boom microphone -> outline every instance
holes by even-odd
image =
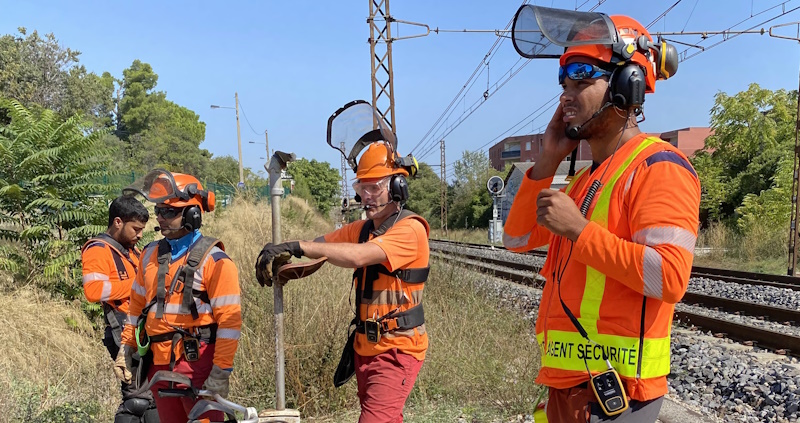
[[[608,100],[604,105],[587,120],[581,124],[566,128],[565,133],[566,137],[572,140],[580,140],[580,133],[582,128],[592,120],[599,116],[604,110],[614,104]]]
[[[376,206],[366,205],[362,206],[362,209],[366,210],[374,208],[382,207],[387,205],[393,202],[394,201],[389,201],[382,204],[374,205]]]
[[[178,228],[168,228],[170,227],[162,228],[158,226],[154,227],[154,229],[155,232],[171,232],[178,231],[185,228],[183,226]]]

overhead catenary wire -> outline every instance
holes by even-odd
[[[488,100],[488,98],[513,77],[523,67],[529,63],[529,59],[521,59],[516,62],[509,71],[502,75],[511,73],[507,80],[503,82],[492,92],[486,91],[470,106],[469,113],[466,109],[456,122],[449,128],[445,130],[445,134],[438,134],[430,136],[441,122],[446,114],[448,121],[453,112],[452,108],[459,100],[464,101],[467,94],[462,95],[468,85],[472,86],[475,82],[469,83],[476,75],[482,73],[481,68],[485,65],[488,75],[488,69],[490,61],[486,60],[490,53],[493,57],[497,50],[493,51],[502,41],[505,37],[497,37],[501,41],[496,41],[489,53],[484,56],[483,60],[478,66],[473,74],[454,98],[439,118],[423,137],[415,146],[411,151],[422,151],[422,154],[417,154],[418,157],[424,157],[434,151],[437,142],[456,128],[479,107]],[[438,28],[433,32],[491,32],[487,30],[439,30]],[[513,18],[506,26],[504,31],[494,30],[490,31],[499,34],[501,32],[508,32],[509,27],[513,22]],[[588,10],[593,11],[607,0],[597,0],[597,3]],[[524,64],[518,68],[516,72],[512,72],[514,67],[522,61],[525,60]],[[579,6],[576,6],[576,10],[582,7],[592,0],[587,0]],[[528,0],[524,0],[522,5],[528,4]],[[497,81],[494,85],[498,85]]]
[[[688,25],[689,21],[691,18],[699,2],[699,0],[695,0],[695,3],[688,17],[684,26],[681,31],[685,31],[685,30]],[[752,2],[751,4],[751,16],[752,14]]]
[[[763,25],[800,9],[800,6],[794,8],[789,10],[785,9],[786,5],[794,0],[788,0],[763,10],[729,27],[725,30],[716,33],[710,36],[705,37],[694,46],[686,49],[679,53],[679,63],[694,57],[744,33],[753,33],[751,31]],[[729,34],[728,31],[762,14],[780,7],[783,11],[779,14],[767,19],[744,30]],[[708,46],[702,46],[699,44],[719,35],[723,35],[723,39],[715,43]],[[693,48],[700,49],[692,54],[687,53]],[[661,35],[659,32],[655,35]],[[679,33],[672,35],[680,35]]]
[[[412,153],[425,142],[428,140],[428,136],[433,132],[444,117],[458,101],[462,94],[467,89],[467,85],[471,87],[471,81],[479,75],[485,64],[487,59],[492,57],[496,50],[503,42],[505,38],[499,37],[497,38],[476,68],[461,89],[423,137],[411,150]],[[505,30],[509,28],[513,22],[513,17],[505,27]],[[524,0],[522,4],[527,4],[527,0]]]
[[[751,16],[736,23],[728,28],[728,31],[754,18],[777,8],[782,8],[783,12],[758,24],[751,26],[750,30],[759,26],[767,23],[800,9],[800,6],[786,11],[786,5],[794,0],[788,0],[754,14],[751,12]],[[722,30],[722,35],[724,35],[724,39],[710,46],[704,48],[700,46],[691,45],[692,48],[699,48],[703,49],[692,54],[688,54],[689,48],[680,53],[680,61],[682,62],[691,58],[732,38],[748,31],[741,31],[735,35],[731,35]],[[649,28],[668,15],[682,0],[678,0],[646,26]],[[514,125],[487,143],[483,145],[475,151],[479,151],[509,132],[513,130],[519,125],[519,122]],[[684,26],[684,29],[680,32],[684,32],[689,20],[693,14],[697,6],[698,0],[696,1]],[[453,170],[455,161],[447,164],[448,168],[447,177],[450,178]],[[450,133],[461,123],[463,123],[463,119],[456,125],[450,127],[446,134]],[[704,36],[702,42],[719,34],[717,34],[710,36]],[[433,150],[429,148],[422,152],[428,154]],[[550,99],[537,109],[538,110],[547,105]],[[602,0],[599,4],[593,7],[592,10],[593,10],[606,0]],[[527,115],[523,120],[524,121],[534,113]],[[433,126],[426,136],[427,137],[433,130]],[[460,96],[458,96],[452,101],[454,102],[458,100]],[[434,137],[433,139],[438,141],[441,137]],[[652,35],[657,36],[662,35],[659,33],[655,33]],[[678,44],[689,45],[686,43],[676,42]],[[527,122],[534,122],[536,118],[535,118]],[[676,33],[672,35],[681,35],[683,34]],[[471,115],[474,111],[473,109],[469,114]],[[585,2],[580,7],[587,3]],[[424,155],[420,155],[422,158]],[[675,42],[674,40],[669,41]],[[469,116],[468,114],[465,118]]]
[[[239,100],[239,106],[242,111],[242,113],[248,125],[252,132],[256,135],[262,135],[265,131],[260,132],[260,133],[254,130],[248,119],[242,104],[241,100]]]
[[[527,121],[526,125],[532,123],[542,115],[546,111],[551,109],[555,104],[547,105],[553,102],[553,100],[557,99],[560,94],[557,94],[548,100],[536,109],[530,114],[494,138],[473,151],[474,152],[480,151],[513,130],[522,123]],[[662,19],[679,4],[683,0],[678,0],[669,7],[650,23],[648,27],[652,26]],[[528,120],[532,115],[544,108],[544,110],[532,119]],[[606,0],[602,0],[590,10],[595,9]],[[446,164],[452,168],[456,161]],[[582,3],[578,8],[586,4],[587,2]],[[425,153],[419,156],[424,157]],[[426,154],[430,152],[429,150]]]

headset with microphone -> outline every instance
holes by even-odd
[[[202,225],[202,214],[200,209],[201,208],[195,205],[190,205],[192,206],[185,207],[182,214],[181,226],[176,228],[166,227],[165,229],[158,226],[154,227],[154,231],[164,233],[178,231],[184,229],[190,232],[200,228]]]

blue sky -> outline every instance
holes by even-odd
[[[280,1],[148,1],[127,2],[87,1],[77,2],[0,0],[0,33],[15,33],[19,25],[45,33],[53,32],[64,46],[81,51],[80,63],[99,74],[106,70],[119,78],[135,58],[151,64],[159,77],[157,89],[167,92],[167,98],[198,113],[207,126],[203,146],[217,156],[238,156],[234,110],[210,109],[209,105],[234,106],[234,92],[238,91],[242,109],[241,124],[244,165],[259,171],[265,147],[247,142],[264,142],[263,130],[269,130],[271,148],[295,153],[300,157],[325,161],[339,169],[339,155],[325,143],[326,119],[339,107],[353,99],[371,100],[368,1],[349,0],[314,2]],[[746,33],[682,62],[675,77],[657,84],[656,93],[646,97],[644,131],[658,132],[691,126],[706,126],[716,92],[735,94],[753,82],[770,89],[797,89],[800,52],[797,42]],[[496,38],[492,33],[433,33],[427,37],[398,41],[393,46],[394,80],[397,134],[400,154],[423,152],[420,142],[489,51]],[[448,165],[459,158],[464,150],[479,150],[558,94],[556,60],[535,60],[522,69],[446,138]],[[502,29],[510,21],[522,0],[467,1],[463,0],[392,0],[390,13],[397,19],[418,22],[443,29]],[[774,6],[785,2],[785,11],[800,6],[800,0],[684,0],[649,29],[653,31],[720,31]],[[451,123],[519,60],[509,40],[504,41],[485,68],[453,113]],[[627,14],[647,26],[677,0],[638,1],[606,0],[595,10],[611,14]],[[599,2],[578,0],[534,0],[539,5],[586,10]],[[535,120],[505,135],[536,132],[553,116],[550,108]],[[752,18],[733,29],[745,29],[779,14],[781,7]],[[762,26],[800,20],[800,10]],[[420,159],[434,165],[440,164],[438,147]],[[699,42],[698,36],[668,37],[686,43]],[[400,26],[400,36],[416,33],[418,28]],[[710,46],[719,36],[703,43]]]

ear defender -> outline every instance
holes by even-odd
[[[201,227],[202,223],[202,213],[200,207],[193,205],[185,208],[183,212],[183,222],[182,226],[188,231],[192,231]]]
[[[393,202],[403,202],[407,201],[409,197],[409,193],[408,186],[406,178],[402,175],[393,175],[390,180],[389,189],[389,193],[390,197]]]
[[[676,48],[672,45],[662,40],[657,46],[656,62],[658,79],[667,79],[673,76],[677,72],[679,59]]]
[[[632,108],[640,110],[645,100],[645,96],[646,84],[644,71],[638,65],[632,64],[627,64],[614,69],[609,80],[609,88],[612,102],[615,107],[626,111]]]
[[[419,167],[417,160],[410,154],[404,157],[396,156],[394,160],[394,166],[397,168],[403,168],[408,172],[410,177],[415,177]]]

